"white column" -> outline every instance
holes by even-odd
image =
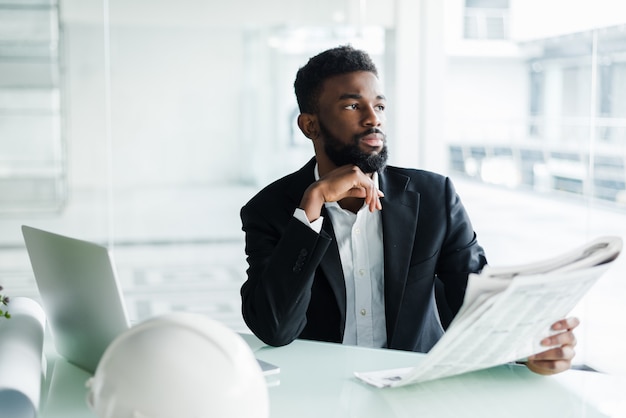
[[[390,163],[397,165],[427,169],[441,172],[447,169],[447,149],[443,139],[443,85],[445,73],[444,30],[444,3],[437,0],[396,0],[395,49],[394,89],[392,98],[393,108],[393,116],[390,121],[393,125],[390,147],[391,154]]]

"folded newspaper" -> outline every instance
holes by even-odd
[[[354,372],[357,377],[367,383],[377,387],[397,387],[470,372],[520,360],[550,348],[540,345],[540,341],[551,334],[550,327],[553,323],[565,317],[618,256],[622,248],[622,239],[614,235],[595,239],[580,247],[556,257],[542,261],[513,267],[496,267],[486,266],[480,274],[470,274],[463,305],[444,335],[416,367],[368,372]]]

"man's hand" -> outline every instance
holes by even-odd
[[[327,202],[336,202],[346,198],[356,198],[363,199],[368,206],[370,211],[378,210],[382,209],[380,198],[384,196],[382,192],[377,189],[372,179],[361,171],[357,166],[351,165],[346,165],[333,170],[308,187],[303,196],[300,206],[305,212],[309,220],[313,221],[319,218],[323,204]]]
[[[570,318],[561,320],[552,325],[552,330],[559,331],[563,331],[546,338],[541,343],[541,345],[555,347],[546,351],[529,357],[525,365],[533,372],[543,375],[549,375],[559,373],[569,369],[575,354],[574,348],[577,342],[573,331],[580,323],[577,318]]]

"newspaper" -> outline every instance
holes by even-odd
[[[470,275],[463,305],[444,335],[416,367],[368,372],[354,372],[357,377],[367,383],[379,387],[397,387],[460,374],[520,360],[551,348],[540,345],[540,341],[554,332],[550,330],[552,324],[566,316],[618,256],[622,248],[622,239],[614,236],[596,238],[580,247],[556,257],[534,263],[518,266],[501,268],[486,266],[481,273]]]

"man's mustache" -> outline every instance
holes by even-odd
[[[378,134],[382,135],[384,141],[386,138],[386,136],[384,132],[377,128],[371,128],[359,134],[355,135],[355,140],[359,140],[362,138],[372,134]]]

